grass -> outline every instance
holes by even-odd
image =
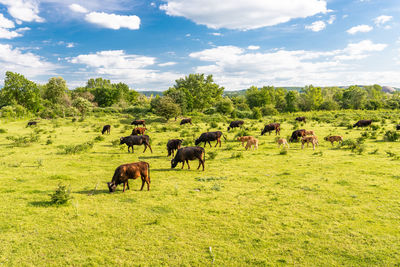
[[[242,266],[246,265],[355,266],[393,266],[400,263],[400,206],[398,198],[400,191],[399,160],[392,160],[400,154],[400,142],[383,142],[385,132],[377,134],[377,139],[364,139],[365,154],[352,153],[351,149],[364,130],[335,127],[344,117],[363,112],[339,112],[336,119],[333,112],[317,113],[332,117],[330,123],[311,121],[301,127],[314,130],[319,138],[319,145],[314,152],[312,146],[301,149],[301,143],[292,143],[286,155],[282,156],[274,140],[275,136],[258,136],[265,123],[287,120],[281,124],[281,137],[291,135],[293,114],[270,117],[262,121],[246,120],[246,124],[255,124],[247,131],[262,142],[258,150],[247,151],[233,138],[238,131],[228,132],[228,141],[222,140],[222,147],[206,146],[205,172],[196,170],[198,162],[192,160],[190,169],[171,168],[165,145],[168,139],[180,138],[179,122],[150,123],[153,154],[135,146],[135,154],[128,154],[126,146],[121,150],[117,142],[121,136],[128,136],[134,127],[122,125],[118,114],[87,118],[83,121],[67,119],[43,120],[39,128],[51,133],[52,143],[46,144],[48,134],[38,133],[39,138],[27,146],[13,146],[14,141],[6,136],[31,136],[32,129],[25,128],[26,121],[1,121],[2,126],[8,133],[0,135],[1,157],[0,188],[0,264],[6,266],[119,265],[191,265]],[[141,181],[130,181],[131,189],[123,193],[120,185],[114,194],[109,194],[106,182],[110,182],[116,166],[141,160],[149,162],[151,169],[151,191],[139,191]],[[69,185],[71,199],[70,205],[49,205],[50,198],[59,184]],[[121,123],[119,130],[103,136],[105,141],[93,142],[100,133],[92,131],[92,124],[106,124],[115,125]],[[348,149],[333,146],[322,139],[332,132],[352,141]],[[60,153],[60,146],[76,146],[91,142],[92,148],[73,154]],[[395,111],[384,125],[388,129],[392,129],[391,121],[400,121]],[[210,126],[197,122],[198,132],[190,131],[198,136]],[[208,160],[208,152],[218,153],[214,160]]]

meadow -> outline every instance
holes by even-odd
[[[226,132],[230,119],[217,115],[192,115],[194,125],[179,125],[179,120],[166,122],[154,116],[140,117],[147,120],[153,153],[135,145],[135,153],[128,153],[125,145],[119,146],[119,138],[130,134],[133,128],[129,123],[135,118],[134,114],[94,114],[84,119],[63,118],[50,120],[41,119],[36,127],[25,127],[28,119],[0,120],[0,266],[125,265],[157,266],[162,265],[183,266],[213,265],[221,266],[268,265],[339,266],[370,265],[392,266],[400,264],[400,143],[384,140],[385,131],[393,131],[400,120],[400,113],[392,111],[339,111],[286,114],[254,120],[246,119],[243,129]],[[193,141],[201,132],[220,130],[227,136],[227,140],[222,139],[222,147],[206,147],[205,171],[196,170],[198,162],[192,160],[190,169],[171,168],[166,146],[168,139],[183,138],[186,145],[193,145]],[[149,161],[151,170],[151,191],[140,191],[140,180],[129,181],[131,189],[123,193],[120,185],[114,194],[109,194],[106,182],[110,182],[116,166],[137,161]],[[286,138],[296,129],[314,130],[320,142],[315,151],[311,147],[301,150],[301,143],[291,143],[288,150],[277,149],[275,133],[259,136],[264,125],[273,122],[281,122],[281,136]],[[52,205],[49,197],[60,184],[70,187],[72,198],[68,205]],[[257,151],[247,151],[234,139],[243,134],[256,136],[261,142]],[[345,140],[359,140],[359,144],[352,150],[345,146],[339,147],[323,140],[328,134],[343,135]],[[374,119],[373,126],[365,129],[349,129],[358,119]],[[111,124],[111,134],[101,136],[101,127],[106,124]],[[308,117],[307,123],[295,123],[294,118],[300,115]]]

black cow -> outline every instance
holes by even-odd
[[[102,134],[103,134],[107,132],[109,135],[110,133],[111,126],[109,125],[105,125],[104,127],[103,125]]]
[[[184,140],[178,139],[172,139],[168,141],[167,146],[168,156],[174,156],[174,151],[180,148],[183,141]]]
[[[186,124],[189,123],[192,125],[192,119],[190,118],[184,118],[186,119],[182,119],[180,123],[180,125]]]
[[[35,121],[29,121],[27,124],[27,126],[30,126],[37,125],[37,122]]]
[[[396,130],[400,130],[400,125],[396,125]]]
[[[359,120],[358,122],[353,125],[353,128],[357,126],[358,127],[365,127],[371,125],[372,121],[373,120]]]
[[[136,145],[144,145],[145,147],[143,152],[143,154],[146,150],[148,146],[152,154],[152,149],[149,142],[149,136],[147,135],[141,135],[135,136],[131,135],[129,136],[120,138],[120,145],[122,144],[126,144],[128,147],[128,153],[130,152],[130,148],[132,148],[132,153],[134,153],[134,149],[133,146]]]
[[[303,117],[299,117],[295,118],[295,120],[301,122],[302,120],[305,124],[306,122],[306,117],[302,116]]]
[[[229,126],[228,128],[228,132],[231,128],[241,127],[244,123],[244,121],[240,120],[238,121],[232,121]]]
[[[289,140],[289,142],[298,141],[299,136],[300,137],[304,137],[306,134],[305,135],[306,130],[304,129],[299,129],[301,130],[297,130],[293,131],[292,135]]]
[[[266,125],[262,131],[261,130],[261,135],[263,135],[268,132],[270,136],[271,132],[271,131],[275,130],[277,136],[278,132],[280,135],[280,124],[278,123],[272,123],[267,125]]]
[[[131,125],[136,125],[134,126],[143,125],[144,128],[145,126],[145,120],[136,120],[132,121]]]
[[[223,136],[226,141],[226,138],[221,131],[218,131],[214,132],[210,132],[202,133],[200,137],[194,141],[196,146],[200,144],[202,142],[204,142],[204,146],[205,148],[207,141],[209,144],[211,148],[211,144],[210,141],[217,141],[216,146],[215,144],[215,148],[218,144],[219,143],[221,148],[221,136]]]
[[[187,166],[188,164],[188,169],[190,169],[189,160],[193,160],[198,159],[199,161],[199,165],[197,169],[199,169],[202,164],[203,170],[204,172],[205,155],[205,149],[200,147],[185,147],[178,149],[178,150],[175,156],[171,161],[171,168],[175,168],[179,162],[182,162],[182,170],[183,168],[186,160]]]

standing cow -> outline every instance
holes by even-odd
[[[210,132],[202,133],[200,137],[194,141],[196,146],[203,142],[204,142],[204,146],[205,148],[207,141],[209,144],[211,148],[211,144],[210,141],[217,141],[216,146],[215,144],[215,148],[218,144],[219,143],[221,148],[221,136],[223,136],[226,141],[226,138],[221,131],[218,131],[214,132]]]
[[[134,128],[132,131],[131,135],[144,135],[144,134],[147,129],[148,128],[142,127],[136,127],[138,128]]]
[[[192,125],[192,119],[190,118],[184,118],[186,119],[182,119],[180,123],[180,125],[187,124],[188,123]]]
[[[141,176],[142,183],[141,190],[143,190],[144,184],[147,183],[147,190],[150,191],[150,170],[149,163],[145,162],[136,162],[138,163],[133,163],[121,165],[116,169],[113,176],[112,181],[107,183],[110,193],[115,192],[116,188],[119,184],[123,183],[123,192],[125,192],[125,186],[129,190],[129,186],[128,179],[136,179]]]
[[[306,130],[304,129],[299,129],[301,130],[297,130],[293,131],[291,136],[289,140],[289,142],[298,141],[299,136],[300,137],[304,137],[305,135]]]
[[[131,125],[139,126],[137,125],[143,125],[143,127],[147,126],[145,124],[145,120],[135,120],[133,121],[132,121]]]
[[[126,144],[128,147],[128,153],[130,152],[130,148],[132,148],[132,153],[134,153],[134,149],[133,146],[136,145],[144,145],[145,147],[143,152],[143,154],[146,150],[148,146],[152,154],[152,149],[149,142],[149,136],[147,135],[141,135],[135,136],[131,135],[129,136],[120,138],[120,145],[122,144]]]
[[[189,169],[190,169],[189,160],[193,160],[198,159],[199,161],[199,165],[197,169],[199,169],[202,164],[203,170],[204,171],[205,156],[205,152],[204,148],[198,147],[185,147],[178,149],[178,150],[175,156],[171,161],[171,168],[175,168],[179,162],[182,162],[182,170],[186,161],[188,168]]]
[[[236,121],[232,121],[229,126],[227,130],[229,131],[230,129],[240,127],[244,124],[244,121],[240,120]]]
[[[179,149],[181,147],[183,140],[181,139],[172,139],[167,142],[167,146],[168,156],[174,156],[174,151]]]
[[[303,117],[296,117],[295,120],[297,121],[306,123],[306,117],[302,116]]]
[[[109,125],[105,125],[104,127],[103,125],[102,134],[106,133],[109,134],[110,134],[110,132],[111,126]]]
[[[273,123],[266,125],[262,131],[261,130],[261,135],[263,135],[268,132],[270,136],[271,131],[274,131],[275,129],[276,135],[279,134],[280,134],[280,124],[278,123]]]
[[[354,127],[352,128],[357,127],[366,127],[370,125],[371,125],[372,121],[373,120],[360,120],[352,126]]]

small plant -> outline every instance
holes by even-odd
[[[102,136],[100,135],[94,138],[95,143],[96,142],[99,142],[104,140],[105,138]]]
[[[82,144],[62,146],[58,147],[62,149],[64,154],[75,154],[85,152],[93,148],[94,142],[90,141]]]
[[[7,130],[2,128],[0,128],[0,134],[3,133],[7,133]]]
[[[38,168],[43,167],[43,160],[41,159],[37,159]]]
[[[285,148],[284,148],[278,153],[281,155],[287,155],[288,154],[288,150]]]
[[[39,141],[40,137],[38,134],[31,133],[30,135],[24,136],[7,136],[6,139],[9,140],[13,141],[13,144],[12,142],[11,146],[16,147],[28,146],[31,145],[31,144]]]
[[[231,158],[233,159],[238,158],[243,158],[244,157],[242,152],[235,152],[231,154]]]
[[[71,190],[70,192],[70,187],[67,188],[67,186],[60,184],[59,183],[58,187],[53,194],[50,194],[51,199],[51,203],[57,205],[63,205],[67,204],[70,199],[73,198],[70,196]]]
[[[384,140],[390,142],[394,142],[398,140],[399,138],[400,140],[400,134],[398,132],[390,130],[386,131],[386,132],[384,136]]]
[[[211,190],[217,191],[221,191],[221,185],[219,183],[215,183],[211,188]]]
[[[116,140],[111,141],[112,146],[118,146],[120,144],[120,140],[116,139]]]
[[[376,149],[373,151],[368,153],[371,154],[377,154],[379,150],[380,149]]]
[[[218,128],[218,124],[216,122],[212,121],[210,124],[210,127],[213,128]]]
[[[216,151],[210,151],[212,152],[208,152],[207,155],[208,159],[212,160],[215,159],[218,154]]]
[[[46,144],[46,145],[50,145],[53,144],[53,141],[51,138],[47,139]]]
[[[389,155],[387,156],[392,158],[395,159],[399,159],[400,157],[400,156],[399,156],[395,153],[390,151],[386,151],[386,154]]]

